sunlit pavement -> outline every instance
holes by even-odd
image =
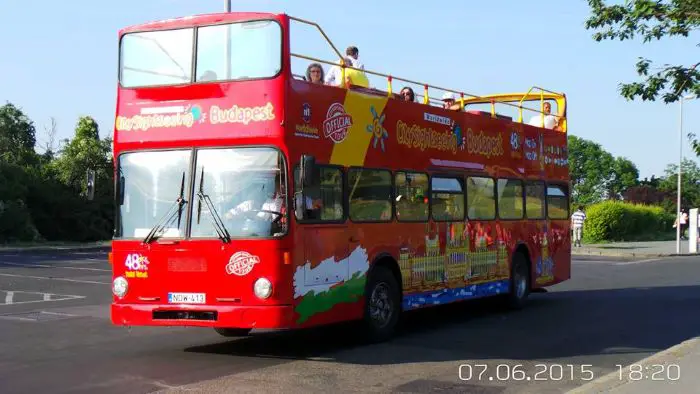
[[[232,340],[220,337],[212,329],[116,327],[109,322],[110,270],[105,253],[93,252],[42,254],[0,253],[0,386],[1,393],[54,392],[145,393],[160,389],[175,392],[387,392],[477,392],[486,393],[533,392],[565,392],[617,370],[616,364],[628,365],[699,334],[700,264],[697,257],[638,259],[579,257],[572,263],[573,280],[551,288],[547,294],[533,294],[529,308],[515,312],[496,309],[493,302],[481,301],[411,313],[398,337],[389,343],[367,346],[357,342],[352,325],[297,332],[254,333],[251,337]]]

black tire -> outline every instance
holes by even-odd
[[[528,297],[531,291],[530,270],[526,256],[520,252],[516,252],[513,257],[511,272],[510,290],[507,303],[509,308],[516,309],[521,309],[526,305]]]
[[[365,287],[365,302],[363,322],[365,338],[368,342],[375,343],[387,341],[393,336],[399,321],[402,310],[401,303],[401,291],[395,278],[390,269],[383,266],[377,266],[372,270]]]
[[[214,330],[220,335],[226,337],[242,337],[248,335],[252,329],[248,328],[225,328],[215,327]]]

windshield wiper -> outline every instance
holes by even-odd
[[[198,203],[197,224],[200,224],[201,210],[201,204],[203,200],[210,211],[213,224],[219,238],[225,243],[229,243],[231,240],[230,234],[227,230],[223,221],[216,210],[209,196],[204,194],[203,184],[204,182],[204,169],[202,166],[199,190],[197,196],[199,200]]]
[[[175,213],[177,213],[177,220],[178,228],[179,230],[182,215],[183,207],[187,202],[184,198],[184,189],[185,173],[183,170],[180,193],[178,197],[167,211],[150,231],[143,241],[145,243],[149,243],[159,235],[174,218]]]

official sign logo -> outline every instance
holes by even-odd
[[[240,251],[232,255],[226,267],[227,274],[233,274],[239,276],[244,276],[251,272],[255,264],[260,263],[260,258],[247,252],[243,251]]]
[[[346,138],[349,129],[352,125],[352,119],[350,115],[346,113],[344,106],[339,103],[334,103],[329,107],[326,118],[323,123],[323,128],[325,137],[330,139],[336,143],[342,142]]]

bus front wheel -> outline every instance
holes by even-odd
[[[251,329],[249,328],[225,328],[215,327],[214,330],[219,334],[225,337],[239,337],[246,336],[250,333]]]
[[[530,284],[530,271],[526,256],[521,252],[516,252],[513,258],[511,276],[510,291],[508,295],[508,303],[511,308],[516,309],[520,309],[525,305],[531,289]]]
[[[398,323],[401,311],[401,293],[397,281],[391,271],[386,266],[376,266],[368,277],[365,292],[364,325],[366,330],[367,338],[370,342],[382,342],[387,340],[392,337]]]

